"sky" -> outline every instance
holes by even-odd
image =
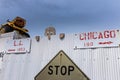
[[[30,33],[31,37],[38,36],[44,36],[45,29],[50,26],[51,26],[55,27],[56,31],[57,34],[61,33],[65,33],[67,34],[72,33],[76,33],[94,31],[101,31],[111,29],[119,29],[120,27],[120,0],[0,0],[0,24],[1,24],[5,23],[7,19],[12,20],[17,16],[19,16],[25,19],[26,19],[27,23],[25,27],[26,28],[29,30],[29,35]]]

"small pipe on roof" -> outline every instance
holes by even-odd
[[[65,34],[64,33],[60,33],[59,37],[62,41],[65,37]]]
[[[39,42],[40,40],[40,36],[35,36],[36,41]]]

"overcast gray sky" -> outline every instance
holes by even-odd
[[[27,22],[26,28],[30,30],[29,31],[30,35],[34,36],[37,35],[44,35],[44,31],[48,26],[52,25],[55,27],[58,34],[61,33],[75,33],[93,31],[97,31],[109,29],[119,29],[120,27],[120,0],[0,0],[0,24],[5,23],[7,19],[9,19],[11,20],[17,16],[19,16],[24,18],[28,21]]]

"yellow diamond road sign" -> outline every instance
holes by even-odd
[[[61,50],[50,62],[46,65],[44,69],[41,70],[43,71],[41,71],[35,76],[35,80],[91,80],[75,65],[77,64],[73,63],[73,61]]]

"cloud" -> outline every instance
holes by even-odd
[[[41,27],[44,28],[51,24],[55,25],[58,28],[65,28],[61,26],[64,26],[68,27],[75,26],[83,28],[81,26],[85,26],[87,27],[83,27],[86,28],[88,27],[86,26],[91,26],[104,25],[108,24],[112,26],[113,24],[120,25],[119,21],[120,19],[120,10],[119,12],[120,5],[120,1],[118,0],[10,0],[12,1],[6,0],[0,0],[0,19],[1,23],[9,18],[12,19],[17,16],[20,16],[26,19],[27,21],[27,26],[30,26],[27,28],[30,28],[32,30],[39,29],[38,25],[39,26],[41,26],[40,28],[41,30]],[[32,27],[33,25],[35,28],[35,29]]]

